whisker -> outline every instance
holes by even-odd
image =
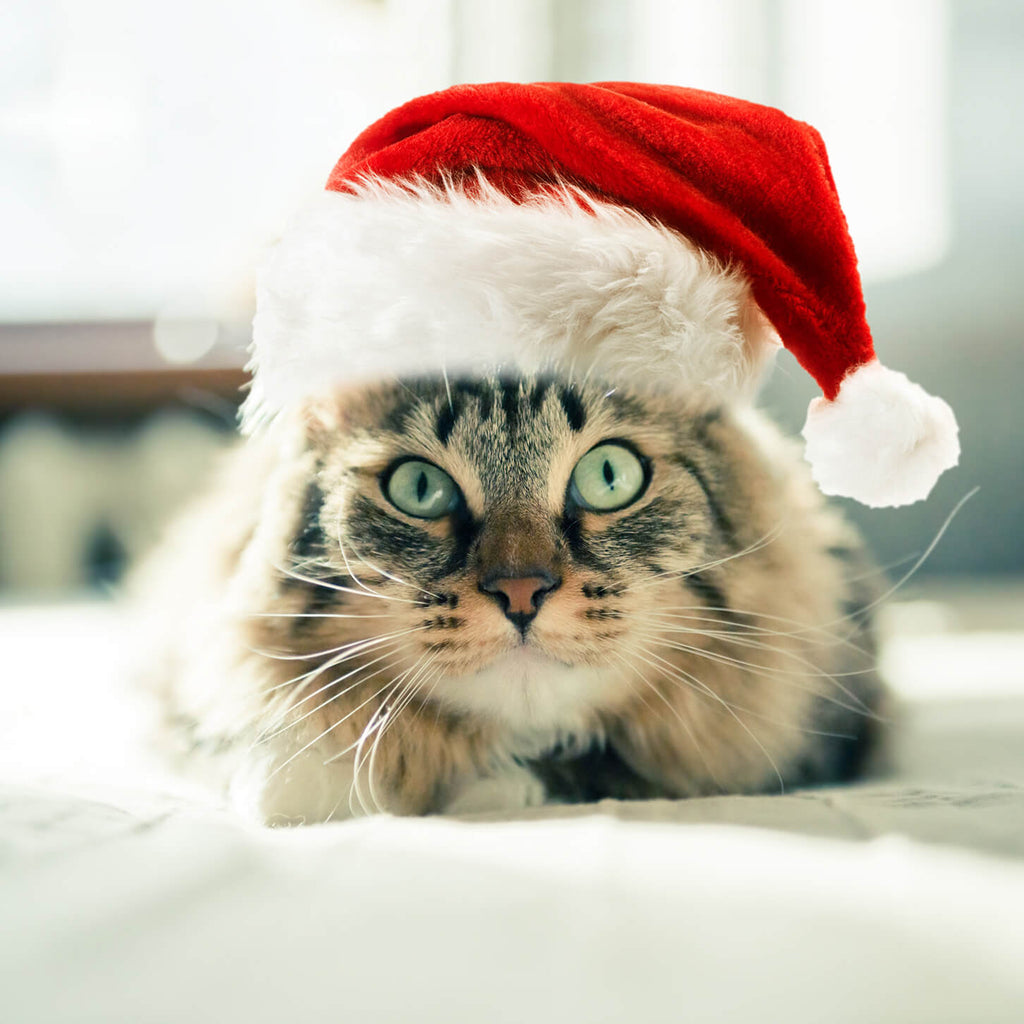
[[[776,540],[785,525],[784,521],[779,523],[763,536],[743,549],[723,557],[678,570],[669,570],[647,576],[636,584],[623,588],[623,592],[635,592],[645,589],[651,585],[675,578],[683,578],[718,567],[732,560],[757,552]]]
[[[708,774],[717,787],[724,792],[724,788],[711,766],[703,749],[690,724],[654,683],[653,683],[622,655],[616,655],[628,671],[636,674],[637,678],[647,686],[668,708],[680,724],[693,745]]]
[[[411,598],[399,597],[394,594],[382,594],[366,585],[355,573],[343,550],[340,554],[345,561],[345,575],[351,578],[358,586],[349,588],[340,583],[335,583],[299,572],[296,569],[281,565],[275,565],[274,569],[281,574],[301,583],[307,583],[311,586],[334,591],[340,594],[352,594],[357,597],[373,597],[380,601],[396,601],[400,604],[416,604]],[[318,568],[333,570],[337,567],[325,562],[317,562]]]
[[[728,607],[694,606],[680,610],[716,611],[762,618],[799,627],[785,634],[789,636],[818,633],[836,642],[842,643],[867,656],[871,654],[850,641],[849,635],[845,636],[829,631],[828,627],[842,625],[884,603],[912,577],[930,556],[961,509],[980,490],[975,486],[956,503],[923,553],[916,557],[914,564],[895,584],[882,594],[853,613],[841,616],[817,626],[813,626],[763,612],[756,612]],[[708,566],[701,566],[677,574],[685,575],[704,570]],[[846,580],[850,583],[874,574],[874,571]],[[662,616],[672,612],[659,611],[647,613]],[[659,577],[649,577],[643,584],[654,581]],[[904,558],[892,564],[897,566],[908,559]],[[742,626],[747,624],[735,623]]]
[[[966,503],[978,493],[980,487],[976,486],[961,498],[950,512],[934,537],[925,550],[906,573],[887,591],[868,604],[858,609],[857,614],[861,614],[872,609],[887,600],[909,580],[925,562],[939,543],[955,517]],[[851,616],[844,616],[825,625],[834,625],[847,620]]]
[[[824,672],[820,667],[797,652],[775,644],[763,642],[766,638],[794,639],[792,634],[780,631],[761,631],[747,635],[737,634],[729,630],[712,630],[701,627],[687,626],[671,621],[644,622],[645,625],[657,630],[659,634],[678,633],[709,638],[740,647],[774,652],[796,661],[806,667],[829,677],[858,676],[868,674],[873,670],[872,665],[862,669],[852,669],[830,673]],[[835,637],[831,646],[846,646],[871,661],[875,661],[871,653],[840,637]],[[695,617],[681,616],[682,621],[716,621]],[[813,646],[826,646],[825,640]]]
[[[338,655],[298,675],[268,687],[263,691],[264,695],[270,695],[295,684],[302,683],[357,656],[360,651]],[[298,687],[301,692],[302,687]]]
[[[401,658],[394,660],[369,676],[356,681],[338,692],[333,694],[324,702],[282,726],[281,722],[292,713],[298,710],[303,704],[351,677],[365,671],[394,653],[395,644],[390,650],[367,663],[331,680],[299,700],[289,702],[283,714],[263,729],[257,738],[257,743],[267,742],[296,725],[340,698],[369,679],[394,666],[401,663]]]
[[[879,576],[885,577],[893,569],[912,561],[920,556],[921,552],[914,552],[884,565],[872,565],[867,571],[850,576],[844,574],[843,579],[844,583],[853,583]]]
[[[354,741],[324,760],[323,765],[328,765],[342,759],[357,749],[371,731],[379,727],[383,720],[389,712],[391,695],[396,692],[407,670],[383,686],[372,697],[377,698],[386,691],[385,696],[380,699],[380,705],[371,716],[358,737]]]
[[[451,387],[446,365],[442,362],[442,374],[450,413],[454,417],[455,413],[452,396]]]
[[[358,552],[355,552],[357,558],[365,565],[385,578],[400,585],[417,591],[421,594],[437,599],[439,595],[426,589],[422,585],[409,582],[388,571],[381,568],[368,560]]]
[[[385,683],[374,692],[370,694],[359,703],[350,708],[346,714],[332,724],[329,731],[344,723],[377,698],[382,691],[391,685],[390,681]],[[273,735],[279,735],[298,725],[316,711],[322,710],[340,698],[344,694],[338,694],[325,701],[317,708],[293,722],[289,723]],[[349,686],[345,692],[360,686],[385,671],[390,665],[385,667]],[[323,732],[319,738],[323,738],[328,732]],[[265,742],[274,737],[267,737]]]
[[[246,648],[252,653],[278,661],[305,661],[337,654],[357,653],[366,645],[372,645],[381,641],[405,636],[429,628],[421,625],[379,635],[359,641],[350,641],[328,649],[306,653],[284,654],[251,647]]]
[[[680,633],[714,639],[726,644],[749,649],[761,650],[778,654],[791,659],[819,674],[832,678],[854,677],[869,674],[874,670],[874,658],[871,653],[851,644],[846,645],[873,663],[863,669],[849,669],[833,672],[826,672],[816,664],[795,651],[779,645],[765,642],[764,638],[778,637],[782,639],[792,639],[791,634],[770,632],[747,636],[734,634],[727,631],[718,631],[684,626],[672,623],[652,623],[653,627],[663,633]],[[826,646],[824,642],[815,646]],[[835,646],[839,646],[838,638]]]
[[[418,693],[429,677],[424,676],[437,656],[427,659],[413,676],[403,692],[399,694],[385,721],[376,732],[367,764],[367,778],[371,799],[378,811],[384,811],[384,806],[378,794],[374,778],[378,751],[383,736]]]
[[[424,669],[435,658],[428,653],[421,654],[413,665],[396,679],[382,704],[382,713],[374,717],[363,731],[356,745],[353,767],[353,785],[350,797],[350,810],[353,794],[359,802],[364,812],[369,813],[370,809],[362,791],[360,776],[363,765],[367,763],[369,767],[367,779],[370,800],[378,811],[384,810],[373,779],[373,767],[381,738],[405,704],[405,695],[414,688],[417,679]],[[363,746],[371,734],[374,738],[368,759],[363,753]]]
[[[871,662],[862,669],[853,669],[835,672],[827,672],[795,652],[753,640],[738,640],[724,636],[723,641],[744,647],[761,650],[788,657],[810,671],[813,677],[821,679],[831,684],[853,703],[849,705],[827,694],[817,693],[821,698],[844,709],[861,714],[879,721],[884,720],[859,697],[839,680],[859,676],[870,676],[877,670],[874,657],[867,656]],[[771,672],[785,678],[790,674],[784,669],[771,669],[766,666],[759,666],[762,673]]]
[[[850,637],[835,633],[821,626],[813,626],[801,621],[779,616],[761,611],[755,611],[724,606],[704,605],[693,605],[667,609],[646,611],[645,615],[657,618],[680,618],[686,621],[705,621],[722,625],[721,618],[703,617],[683,614],[681,613],[699,611],[728,613],[734,616],[744,616],[777,622],[797,627],[791,630],[773,630],[734,620],[730,622],[730,632],[733,628],[745,630],[749,633],[762,633],[767,636],[777,636],[789,638],[799,638],[819,634],[824,638],[814,642],[818,645],[835,644],[841,645],[867,657],[872,654],[853,642]]]
[[[794,725],[793,722],[774,718],[734,702],[727,701],[718,694],[720,700],[738,712],[743,713],[772,725],[783,727],[792,728],[804,735],[811,735],[823,737],[850,740],[857,739],[854,735],[825,730],[820,730]],[[700,696],[708,696],[702,692]]]
[[[356,557],[365,565],[385,578],[404,586],[436,599],[438,595],[431,592],[420,586],[409,583],[374,565],[357,552],[355,552]],[[378,597],[385,596],[365,586],[352,569],[339,532],[335,538],[349,575],[353,578],[360,587],[373,596]],[[400,599],[412,603],[408,599]]]
[[[355,742],[350,747],[354,747],[352,778],[348,793],[349,815],[356,816],[355,802],[357,801],[362,814],[372,814],[371,808],[362,791],[360,779],[363,746],[367,739],[380,729],[390,712],[389,702],[395,690],[397,684],[393,684]]]
[[[346,721],[362,707],[363,707],[391,685],[390,683],[381,687],[376,694],[372,695],[357,708],[353,709],[322,732],[293,753],[284,761],[279,764],[267,777],[267,782],[294,760],[323,739]],[[336,758],[331,757],[325,764],[329,763]]]
[[[859,698],[847,688],[837,682],[835,677],[820,670],[810,662],[805,663],[818,678],[831,683],[855,704],[850,705],[813,687],[800,685],[792,671],[786,669],[760,665],[713,651],[665,639],[655,634],[637,634],[640,638],[664,647],[693,655],[715,663],[736,666],[751,674],[774,678],[802,692],[808,693],[844,709],[870,717],[876,717],[875,713]]]
[[[314,619],[389,619],[394,617],[392,613],[369,614],[334,613],[314,613],[298,612],[294,613],[276,612],[259,612],[250,614],[248,618]]]
[[[665,672],[667,670],[671,676],[703,693],[721,705],[750,737],[768,760],[779,782],[780,793],[785,793],[785,783],[777,764],[758,737],[723,698],[701,680],[649,650],[645,649],[645,653],[653,657],[665,667],[659,670],[657,665],[649,661],[641,655],[639,657],[657,671]]]

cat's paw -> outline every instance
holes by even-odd
[[[361,813],[358,802],[352,799],[353,773],[349,764],[333,764],[310,752],[288,760],[254,759],[245,763],[233,776],[229,790],[230,803],[246,818],[269,826],[289,826],[339,820]]]
[[[445,814],[469,814],[487,812],[519,810],[528,807],[539,806],[545,803],[546,793],[542,782],[525,768],[515,767],[496,775],[475,778],[464,783],[455,789],[443,808]]]

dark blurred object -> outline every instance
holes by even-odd
[[[113,583],[155,541],[164,525],[203,482],[217,454],[229,441],[244,380],[242,334],[211,321],[191,320],[160,324],[144,321],[109,323],[0,325],[0,589],[53,594]]]
[[[211,321],[190,320],[169,322],[135,321],[113,322],[0,324],[0,416],[25,409],[56,409],[103,418],[151,410],[162,404],[191,404],[197,399],[216,402],[226,410],[236,405],[246,378],[243,368],[249,326],[226,325]]]
[[[0,433],[0,587],[19,592],[58,593],[111,583],[156,540],[169,519],[201,485],[228,438],[225,427],[206,415],[174,408],[153,413],[139,421],[85,425],[37,411],[12,418]]]

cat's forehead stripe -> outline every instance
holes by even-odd
[[[581,432],[586,423],[587,414],[579,393],[570,385],[559,387],[559,399],[571,429],[575,432]]]
[[[492,388],[485,382],[481,381],[463,379],[453,382],[451,387],[453,395],[457,393],[469,398],[475,398],[478,402],[478,412],[480,420],[484,422],[489,420],[492,412],[494,396]]]
[[[510,434],[516,433],[523,424],[524,416],[539,417],[544,407],[545,401],[554,384],[550,377],[542,376],[531,382],[518,377],[502,377],[496,380],[482,380],[460,379],[449,383],[438,403],[434,431],[441,444],[447,447],[457,424],[466,412],[468,401],[472,401],[480,423],[489,423],[496,408],[500,408],[506,428]],[[580,392],[571,385],[559,385],[555,391],[569,427],[574,432],[580,433],[588,422],[587,408]]]
[[[722,538],[733,550],[738,546],[735,527],[723,507],[703,470],[697,465],[695,461],[683,452],[675,452],[669,458],[686,470],[694,479],[702,489],[714,522]]]
[[[501,402],[505,415],[509,432],[514,434],[519,426],[519,414],[520,384],[518,380],[506,379],[500,382]]]
[[[297,533],[293,541],[292,550],[296,558],[301,560],[322,556],[327,547],[327,539],[322,526],[320,517],[324,501],[324,493],[315,479],[308,484],[304,497],[302,512],[299,520]]]
[[[551,379],[546,377],[542,377],[538,379],[533,388],[530,397],[530,402],[531,410],[535,415],[539,412],[543,405],[544,399],[552,383]]]
[[[439,411],[435,428],[435,432],[442,445],[447,446],[453,429],[461,414],[463,402],[462,396],[456,393],[450,393],[442,403]]]

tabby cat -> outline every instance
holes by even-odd
[[[268,824],[315,822],[378,811],[411,814],[511,809],[551,802],[769,792],[849,779],[861,768],[875,738],[883,689],[875,673],[870,609],[878,584],[852,528],[823,503],[794,446],[753,410],[695,411],[675,399],[562,376],[525,375],[457,380],[422,378],[339,391],[278,420],[233,454],[216,491],[185,520],[152,569],[150,592],[159,589],[163,648],[151,641],[149,661],[160,665],[162,695],[191,761],[214,767],[238,806]]]

